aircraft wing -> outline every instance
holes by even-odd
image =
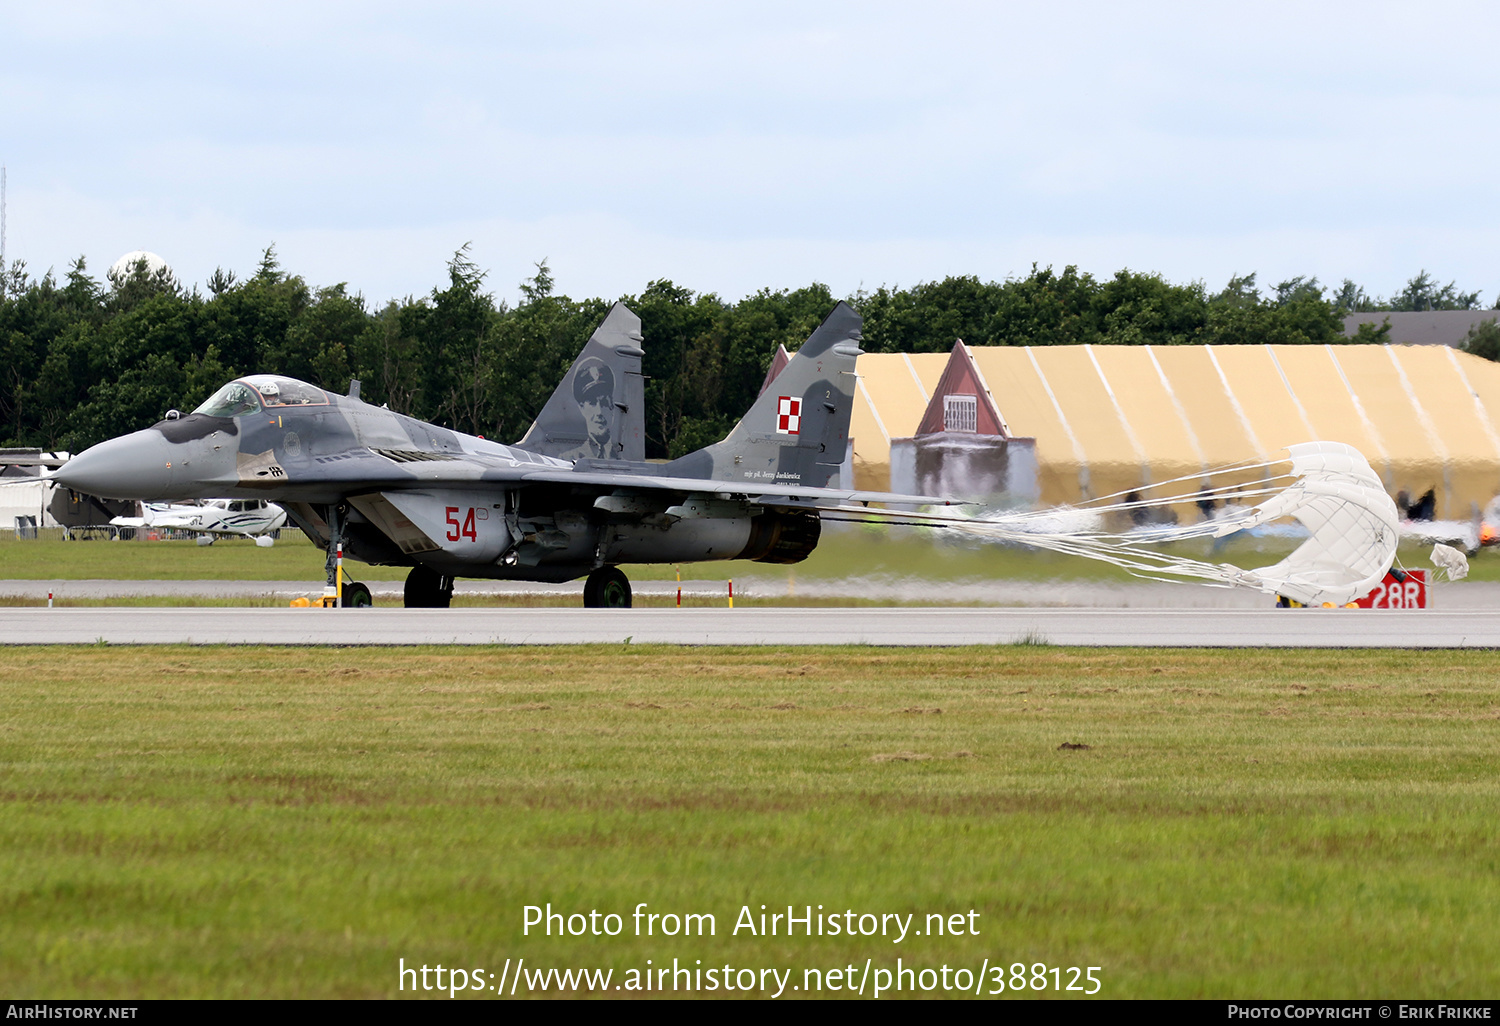
[[[189,528],[194,526],[195,517],[188,515],[161,514],[152,516],[140,517],[116,517],[111,519],[110,524],[114,526],[140,528],[146,527],[175,529],[180,528]],[[208,529],[197,528],[203,531]]]
[[[558,484],[605,490],[729,496],[809,509],[849,509],[874,503],[920,506],[964,504],[928,496],[848,489],[821,488],[774,481],[762,482],[671,476],[621,470],[606,470],[598,466],[573,468],[544,457],[517,458],[491,453],[437,453],[395,452],[363,448],[352,450],[320,468],[321,484],[347,494],[360,490],[372,490],[440,487],[471,487],[515,483]]]
[[[962,503],[927,496],[880,492],[808,487],[798,485],[659,476],[639,474],[602,473],[595,471],[535,470],[519,475],[522,481],[584,485],[618,489],[713,495],[765,500],[815,508],[847,509],[844,504],[855,503],[862,507],[874,502],[909,505],[953,505]]]
[[[0,449],[0,466],[37,467],[56,469],[67,463],[69,458],[66,454],[48,453],[41,453],[24,450],[7,449]]]

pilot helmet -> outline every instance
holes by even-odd
[[[612,396],[614,391],[613,373],[605,362],[595,357],[589,357],[579,365],[573,381],[573,391],[576,401],[580,404]]]

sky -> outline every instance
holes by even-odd
[[[561,293],[616,298],[659,278],[727,299],[822,281],[838,295],[965,274],[998,281],[1050,264],[1107,276],[1124,267],[1219,289],[1232,275],[1256,272],[1263,287],[1300,274],[1389,296],[1422,268],[1497,306],[1500,124],[1500,6],[1490,4],[1005,2],[525,3],[28,3],[0,0],[0,163],[8,169],[7,258],[61,273],[81,254],[96,275],[136,248],[161,254],[190,287],[221,267],[247,276],[267,246],[314,287],[345,282],[373,303],[427,293],[446,281],[445,262],[465,243],[497,297],[516,302],[519,284],[545,258]]]

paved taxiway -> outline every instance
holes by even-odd
[[[640,609],[626,610],[463,608],[444,610],[365,609],[347,610],[236,608],[0,607],[0,644],[149,644],[344,645],[641,643],[762,645],[771,644],[858,644],[920,646],[1032,643],[1090,646],[1500,648],[1500,616],[1493,611],[1242,610],[883,608]]]

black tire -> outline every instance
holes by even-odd
[[[404,607],[409,608],[449,608],[453,590],[453,579],[424,566],[417,566],[412,569],[406,580],[403,591]]]
[[[344,586],[342,600],[345,607],[354,608],[368,608],[373,606],[373,600],[370,590],[367,585],[357,582],[349,582]]]
[[[607,567],[591,572],[586,580],[584,590],[584,605],[588,608],[630,608],[632,604],[632,594],[630,584],[625,574],[615,567]]]

